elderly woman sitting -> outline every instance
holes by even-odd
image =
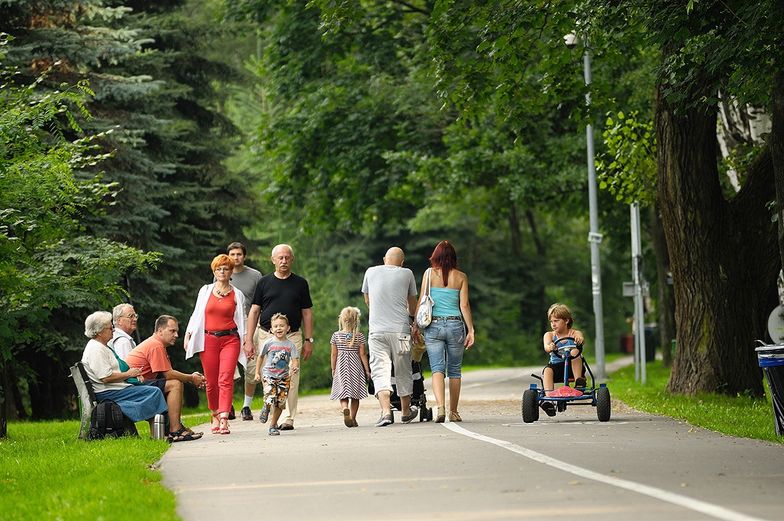
[[[160,389],[154,386],[133,385],[125,380],[140,376],[141,369],[135,368],[121,370],[119,359],[107,345],[113,334],[112,313],[97,310],[85,319],[85,336],[90,338],[83,352],[82,361],[94,388],[98,401],[111,400],[117,403],[128,418],[134,422],[150,419],[157,414],[167,412],[167,404]]]

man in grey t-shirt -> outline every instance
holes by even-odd
[[[381,416],[375,426],[381,427],[394,423],[390,400],[392,389],[392,368],[394,364],[397,393],[401,400],[402,421],[407,424],[416,417],[418,410],[410,405],[413,388],[411,357],[411,326],[410,316],[414,315],[417,304],[417,291],[414,276],[410,269],[402,267],[404,260],[404,251],[397,247],[392,247],[386,252],[383,265],[371,267],[366,271],[363,282],[362,291],[369,310],[369,333],[368,344],[370,357],[371,375],[375,389],[381,408]]]
[[[227,255],[231,258],[234,263],[234,268],[231,277],[230,284],[242,292],[245,297],[244,310],[244,316],[247,318],[255,291],[256,285],[262,277],[261,272],[244,264],[246,256],[246,248],[241,242],[233,242],[227,248]]]
[[[254,295],[257,283],[261,280],[262,276],[261,272],[244,264],[247,253],[246,247],[240,242],[233,242],[227,246],[227,255],[231,258],[234,263],[234,267],[230,281],[231,285],[235,287],[241,291],[245,297],[244,304],[244,315],[247,320],[247,318]],[[245,389],[243,406],[241,410],[241,416],[243,420],[248,421],[253,419],[250,406],[256,386],[246,384]],[[235,368],[234,380],[241,377],[238,368]],[[234,414],[233,405],[229,418],[231,419]],[[255,369],[245,369],[252,371]]]

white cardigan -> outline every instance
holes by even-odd
[[[199,292],[194,310],[186,329],[186,332],[191,334],[185,357],[187,359],[204,350],[204,330],[206,306],[207,302],[215,284],[204,285]],[[244,295],[236,287],[232,286],[234,288],[235,304],[234,320],[237,326],[240,342],[240,352],[238,361],[245,367],[247,359],[242,348],[242,344],[245,336]]]

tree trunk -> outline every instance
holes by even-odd
[[[8,395],[8,388],[6,384],[6,372],[5,365],[0,365],[0,439],[3,439],[7,437],[7,420],[6,403]]]
[[[784,70],[779,68],[774,80],[772,126],[770,141],[770,145],[773,163],[775,184],[777,224],[779,256],[782,266],[784,266]]]
[[[671,367],[672,361],[671,341],[675,338],[675,323],[674,319],[675,307],[672,288],[670,282],[670,260],[658,205],[654,204],[649,209],[649,223],[656,262],[658,296],[657,317],[663,365],[667,367]]]
[[[715,109],[698,104],[696,95],[678,107],[669,105],[663,94],[664,86],[659,84],[656,103],[656,129],[658,144],[658,175],[657,198],[670,257],[675,303],[676,330],[678,347],[667,391],[678,393],[717,392],[729,394],[748,392],[758,396],[763,394],[761,375],[753,348],[755,338],[761,338],[771,299],[775,297],[775,283],[778,266],[775,244],[775,235],[766,206],[773,180],[770,153],[763,153],[749,169],[746,184],[730,203],[725,200],[720,189],[716,132],[717,124]]]

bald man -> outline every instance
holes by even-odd
[[[403,250],[398,247],[392,247],[386,253],[383,260],[384,264],[367,269],[363,282],[362,291],[369,310],[369,335],[368,342],[372,380],[381,409],[381,416],[375,426],[382,427],[395,423],[391,409],[392,369],[394,365],[396,390],[401,402],[402,419],[403,423],[410,423],[418,414],[417,408],[411,406],[411,396],[413,392],[413,384],[411,358],[411,318],[415,313],[417,302],[417,291],[414,276],[411,270],[403,267],[405,258]]]

